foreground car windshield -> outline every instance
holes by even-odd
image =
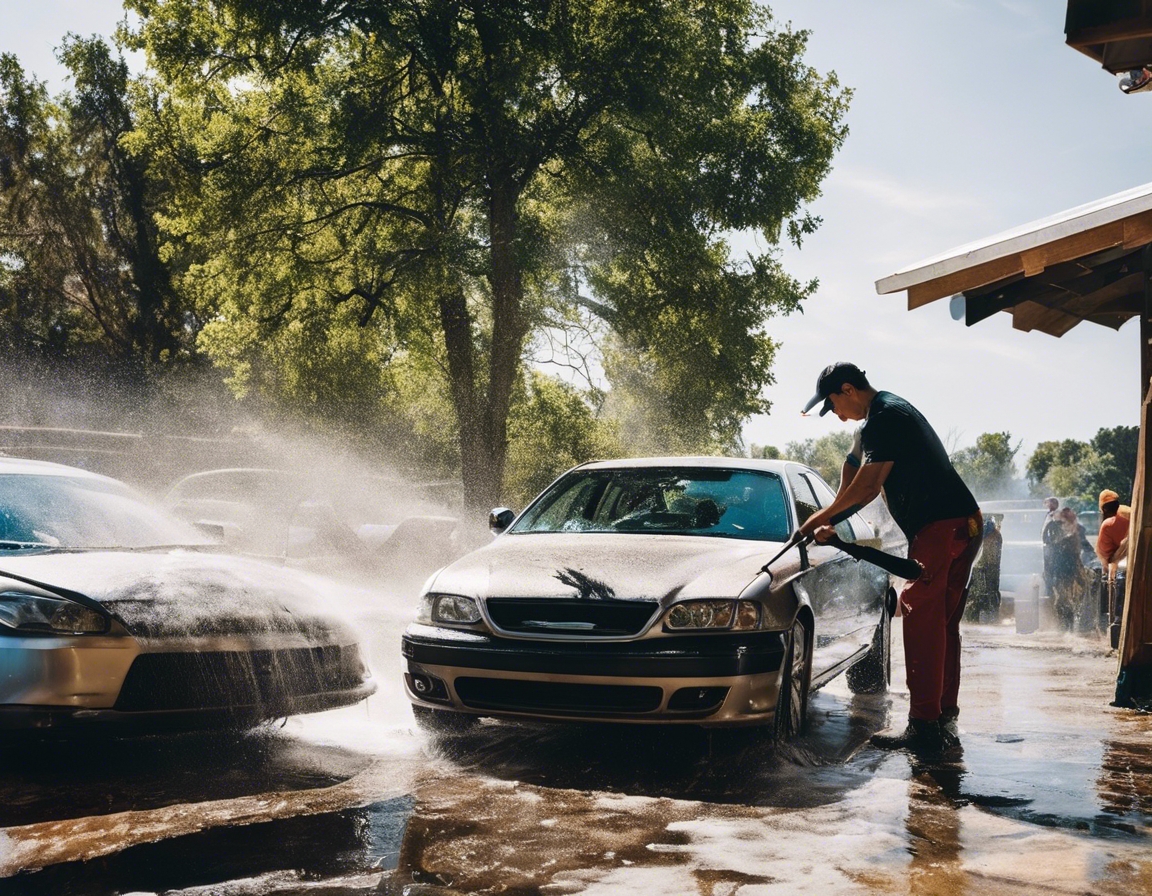
[[[790,525],[783,484],[775,474],[739,470],[675,468],[624,469],[576,471],[560,479],[536,501],[509,531],[520,533],[543,532],[619,532],[700,535],[756,540],[785,541],[790,535]]]
[[[0,475],[0,540],[6,549],[43,546],[68,548],[129,547],[181,544],[208,544],[208,540],[196,530],[171,518],[146,503],[128,488],[111,481],[76,477],[29,475]]]

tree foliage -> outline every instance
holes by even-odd
[[[163,219],[168,256],[186,269],[179,284],[206,321],[200,344],[228,373],[237,392],[254,391],[322,420],[381,425],[406,415],[415,433],[433,427],[404,396],[440,394],[427,405],[434,420],[448,406],[468,503],[490,506],[501,494],[508,448],[533,408],[565,408],[581,421],[572,393],[526,374],[525,360],[543,332],[594,329],[623,433],[645,432],[665,450],[720,450],[737,442],[740,421],[764,409],[776,345],[763,329],[769,316],[794,310],[814,287],[787,276],[772,251],[733,260],[726,236],[734,229],[757,229],[774,246],[785,233],[797,243],[819,223],[805,212],[843,139],[847,92],[803,63],[806,33],[773,27],[768,12],[747,0],[714,3],[490,0],[316,0],[128,0],[142,22],[133,44],[146,50],[156,76],[140,97],[144,113],[129,144],[174,191]]]
[[[837,488],[840,481],[844,463],[853,443],[853,433],[848,430],[839,430],[818,438],[812,438],[798,442],[789,442],[784,449],[784,458],[806,464],[816,470],[826,482]]]
[[[1070,439],[1040,442],[1027,463],[1026,474],[1034,494],[1052,494],[1076,499],[1087,506],[1095,506],[1099,492],[1106,488],[1116,491],[1125,503],[1131,500],[1136,468],[1139,428],[1135,426],[1120,426],[1111,428],[1101,428],[1089,442]]]
[[[1018,442],[1013,447],[1011,434],[1006,432],[980,434],[977,439],[975,445],[958,450],[951,455],[952,464],[973,493],[978,499],[1007,497],[1013,490],[1013,483],[1017,474],[1014,459],[1022,444]]]
[[[71,74],[74,89],[52,100],[41,83],[26,74],[13,54],[0,55],[0,314],[9,348],[56,358],[101,358],[138,369],[191,358],[197,322],[176,297],[167,266],[160,260],[154,215],[163,194],[162,186],[146,175],[147,157],[129,155],[120,141],[135,125],[129,98],[127,65],[100,39],[67,38],[58,55]]]

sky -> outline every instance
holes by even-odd
[[[818,200],[809,208],[825,222],[798,250],[787,245],[780,251],[787,271],[803,280],[818,278],[821,285],[802,313],[769,321],[768,330],[779,343],[774,384],[766,390],[773,411],[748,421],[745,441],[776,445],[821,436],[845,426],[831,416],[800,417],[799,410],[813,392],[818,371],[834,360],[852,360],[866,370],[874,385],[900,394],[921,409],[950,449],[971,445],[980,433],[1007,431],[1022,444],[1021,460],[1042,440],[1090,437],[1101,428],[1139,423],[1138,322],[1130,321],[1119,332],[1083,323],[1061,339],[1012,330],[1010,315],[1000,314],[971,328],[951,319],[946,298],[909,313],[904,294],[877,296],[874,281],[954,247],[1152,180],[1144,146],[1152,119],[1152,94],[1125,96],[1099,65],[1063,44],[1064,0],[778,0],[770,4],[777,21],[811,31],[807,61],[820,71],[832,70],[855,92],[848,118],[850,133]],[[0,0],[0,52],[13,52],[55,91],[67,86],[52,51],[66,31],[110,34],[124,14],[116,0]],[[756,249],[755,238],[741,237],[736,249]]]

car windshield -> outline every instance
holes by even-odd
[[[193,528],[173,519],[149,504],[127,487],[113,481],[81,477],[9,474],[0,476],[0,545],[6,550],[49,547],[68,548],[120,547],[129,548],[179,544],[196,545],[209,544],[210,540]]]
[[[785,542],[790,535],[790,523],[782,481],[774,474],[754,471],[705,468],[634,468],[622,469],[575,471],[561,478],[537,500],[509,531],[520,533],[549,532],[607,532],[677,534]]]

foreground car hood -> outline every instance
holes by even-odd
[[[318,644],[356,642],[351,630],[325,612],[323,605],[327,582],[255,559],[180,550],[135,553],[110,551],[44,554],[21,557],[0,557],[0,583],[3,571],[78,592],[100,603],[134,634],[143,637],[269,634],[299,634]]]
[[[775,543],[692,536],[596,533],[509,534],[449,565],[435,577],[430,590],[476,597],[540,597],[639,600],[658,600],[665,604],[682,597],[736,597],[758,576],[761,566],[781,547]]]

